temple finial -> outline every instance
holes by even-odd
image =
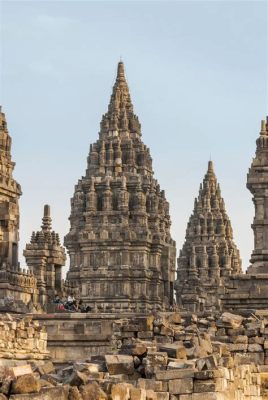
[[[214,173],[214,169],[212,159],[211,161],[211,156],[210,159],[208,163],[208,173]]]
[[[124,63],[121,61],[121,57],[120,56],[120,60],[118,64],[117,71],[117,81],[124,81],[126,80],[125,77]]]
[[[51,229],[51,223],[50,210],[50,206],[46,204],[45,206],[44,204],[44,212],[42,220],[42,230],[45,231],[50,231]]]
[[[260,134],[263,135],[267,135],[268,133],[267,122],[268,118],[268,116],[266,120],[261,120],[261,129]]]

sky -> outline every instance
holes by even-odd
[[[255,142],[260,130],[260,122],[268,113],[268,3],[264,1],[214,1],[0,1],[1,30],[0,35],[0,101],[6,114],[9,130],[13,140],[12,155],[16,164],[14,176],[24,190],[20,202],[21,219],[20,238],[20,263],[25,266],[22,251],[32,232],[40,228],[44,203],[51,205],[54,229],[59,233],[62,240],[69,230],[70,201],[76,182],[85,172],[89,145],[97,140],[101,115],[106,112],[120,57],[124,61],[133,104],[142,126],[143,141],[150,147],[155,174],[170,203],[173,237],[177,243],[177,253],[183,244],[187,222],[193,209],[194,199],[207,168],[208,159],[212,158],[234,232],[234,239],[240,250],[244,269],[248,267],[253,245],[252,223],[254,210],[250,192],[246,188],[246,176],[255,152]]]

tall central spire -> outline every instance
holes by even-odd
[[[169,204],[154,175],[149,148],[142,142],[140,124],[137,117],[134,113],[127,82],[125,76],[123,63],[120,61],[117,68],[117,74],[107,112],[103,116],[98,140],[90,146],[86,174],[75,187],[75,192],[71,202],[70,231],[65,238],[65,244],[70,255],[70,268],[67,278],[74,286],[78,287],[82,298],[87,304],[98,307],[134,310],[164,309],[173,303],[173,287],[175,268],[175,244],[170,235],[170,227]]]
[[[133,107],[127,82],[125,76],[124,63],[120,61],[117,68],[117,75],[115,83],[113,89],[107,113],[103,115],[102,119],[101,124],[100,136],[102,139],[108,136],[126,136],[134,138],[136,135],[140,136],[140,124],[138,118],[133,111]]]

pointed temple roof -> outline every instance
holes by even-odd
[[[0,173],[0,187],[8,191],[14,197],[20,196],[22,194],[20,185],[14,180],[12,175],[15,165],[16,164],[12,161],[11,154],[11,148],[12,140],[9,134],[5,115],[2,111],[2,107],[0,105],[0,162],[1,166]]]
[[[266,117],[266,120],[262,120],[261,123],[261,128],[259,136],[256,141],[256,154],[251,166],[251,168],[257,168],[261,166],[265,166],[267,165],[267,161],[266,154],[268,151],[268,117]]]
[[[226,212],[224,201],[221,195],[220,185],[218,184],[212,161],[209,161],[207,171],[199,190],[199,194],[194,203],[194,209],[187,226],[185,241],[178,259],[177,279],[175,284],[176,290],[177,302],[186,308],[197,311],[200,303],[205,304],[205,307],[217,307],[220,291],[224,286],[226,281],[230,275],[241,273],[241,262],[239,252],[233,240],[233,233],[230,220]]]
[[[138,118],[134,113],[129,90],[124,71],[124,64],[120,61],[117,68],[117,74],[107,111],[102,118],[98,140],[90,146],[87,165],[86,175],[80,179],[75,187],[74,195],[71,201],[70,231],[65,237],[65,244],[70,255],[70,269],[68,273],[68,280],[75,285],[80,285],[84,300],[89,304],[93,301],[111,306],[136,307],[137,302],[146,307],[156,306],[161,309],[164,305],[168,306],[173,300],[173,286],[175,267],[175,243],[170,236],[170,227],[169,204],[154,175],[149,148],[143,142],[141,136],[141,128]]]
[[[16,164],[12,161],[11,152],[11,147],[12,141],[8,131],[6,118],[0,106],[0,235],[1,239],[0,244],[0,265],[5,262],[14,268],[18,268],[18,252],[19,230],[19,198],[21,195],[21,188],[17,181],[13,177],[13,171]]]
[[[267,214],[267,198],[268,176],[267,172],[268,166],[268,116],[266,119],[261,121],[261,126],[260,133],[256,141],[256,152],[247,176],[247,187],[253,195],[253,200],[255,208],[255,217],[251,226],[254,233],[254,249],[252,253],[250,261],[252,265],[248,268],[247,273],[259,274],[268,273],[268,254],[267,231],[266,212]]]
[[[42,220],[41,230],[36,232],[32,232],[31,240],[31,244],[40,244],[38,245],[48,244],[56,246],[60,246],[61,245],[60,241],[59,234],[54,231],[52,231],[52,220],[50,216],[50,206],[45,204],[44,208],[44,212]],[[26,248],[28,249],[30,245],[27,245]]]
[[[124,65],[122,61],[118,63],[116,80],[114,85],[107,113],[103,115],[101,123],[101,128],[100,135],[102,138],[108,135],[114,135],[123,133],[128,130],[133,133],[140,135],[140,124],[137,116],[134,114],[133,107],[127,82],[125,76]]]
[[[230,220],[226,212],[224,200],[221,195],[220,185],[218,184],[212,161],[209,161],[207,171],[204,177],[203,182],[200,186],[199,194],[194,203],[194,209],[187,226],[185,242],[178,260],[178,264],[179,270],[181,265],[181,257],[190,259],[193,249],[197,254],[196,264],[199,264],[201,269],[201,258],[205,251],[211,257],[216,250],[219,259],[217,267],[218,272],[215,275],[219,277],[241,272],[241,262],[238,250],[233,240],[233,232]]]

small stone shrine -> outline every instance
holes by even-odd
[[[37,286],[39,293],[39,301],[43,307],[44,306],[53,300],[56,294],[61,295],[62,289],[62,267],[65,263],[66,258],[65,251],[60,242],[59,235],[53,231],[51,225],[50,206],[45,204],[44,209],[44,217],[43,215],[41,230],[33,233],[32,234],[30,243],[26,245],[26,248],[23,253],[26,259],[26,262],[29,268],[37,279]]]

